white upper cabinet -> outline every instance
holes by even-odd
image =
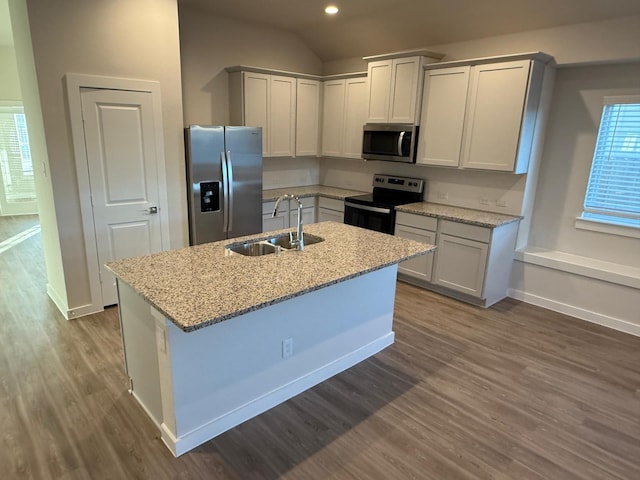
[[[296,98],[296,78],[289,77],[270,75],[270,105],[268,130],[269,144],[270,148],[269,152],[269,156],[273,157],[284,156],[295,156]],[[250,106],[245,105],[245,110]]]
[[[296,126],[296,156],[317,156],[319,152],[319,143],[321,108],[322,86],[321,82],[316,80],[297,78]]]
[[[391,82],[392,70],[392,60],[370,62],[368,66],[369,91],[367,120],[368,123],[384,123],[388,122],[389,112]]]
[[[325,81],[324,86],[322,142],[322,154],[326,156],[354,158],[361,158],[363,127],[366,120],[368,84],[366,76],[357,77]]]
[[[424,90],[422,108],[421,130],[418,139],[418,153],[416,163],[431,165],[451,166],[456,167],[460,164],[463,129],[465,116],[466,103],[470,74],[470,66],[462,66],[427,71],[424,80]]]
[[[385,123],[412,124],[418,122],[417,113],[419,109],[419,99],[418,92],[422,82],[424,57],[420,56],[405,57],[368,62],[369,89],[367,119],[367,123]]]
[[[290,76],[240,70],[232,66],[229,76],[230,120],[231,125],[244,125],[262,128],[263,144],[263,157],[296,156],[297,112],[297,78]],[[315,143],[317,153],[317,129],[315,135],[315,140],[309,138],[317,128],[319,111],[319,98],[314,106],[306,100],[309,92],[305,84],[303,106],[310,108],[315,116],[302,125],[304,148],[310,148]],[[319,84],[314,94],[319,95]]]
[[[324,81],[322,136],[322,155],[329,156],[340,156],[342,153],[342,141],[344,126],[345,85],[345,80]]]
[[[363,133],[363,127],[366,121],[368,84],[366,77],[345,79],[344,131],[342,156],[350,158],[361,158],[362,153]]]
[[[237,102],[240,108],[244,104],[245,108],[241,108],[237,112],[236,118],[231,118],[232,124],[250,126],[262,128],[263,156],[269,156],[270,149],[270,145],[268,132],[270,104],[270,75],[245,72],[239,86],[242,90],[242,101]]]
[[[524,116],[526,110],[529,75],[532,61],[519,61],[475,66],[472,70],[467,114],[465,124],[462,165],[467,168],[474,168],[504,171],[522,171],[522,166],[516,164],[519,158],[519,144],[523,135],[522,141],[527,141],[527,136],[522,127],[528,128]]]
[[[540,140],[543,127],[538,119],[545,67],[545,62],[534,59],[520,59],[512,61],[498,61],[474,65],[459,65],[448,67],[427,69],[425,76],[417,164],[447,166],[518,173],[526,173],[535,142]]]

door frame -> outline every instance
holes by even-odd
[[[83,236],[91,299],[91,304],[83,307],[87,314],[104,310],[101,285],[96,232],[94,222],[88,160],[84,132],[81,98],[81,88],[133,91],[151,93],[153,109],[154,127],[157,133],[155,140],[158,160],[157,171],[159,189],[158,196],[158,205],[160,221],[161,249],[166,250],[169,245],[169,226],[168,203],[164,143],[164,132],[162,120],[162,110],[160,84],[158,81],[68,73],[64,76],[64,80],[69,110],[71,131],[82,222]]]

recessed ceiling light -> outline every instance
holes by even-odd
[[[325,8],[325,13],[330,14],[328,15],[333,15],[337,13],[338,13],[339,9],[335,6],[334,5],[330,5]]]

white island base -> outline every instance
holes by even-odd
[[[119,282],[120,310],[126,369],[131,381],[131,392],[160,429],[163,441],[176,457],[235,426],[277,405],[367,358],[393,343],[394,337],[392,326],[397,268],[395,264],[212,325],[186,333],[151,306],[124,282]],[[289,338],[292,345],[291,352],[285,347]],[[255,287],[268,288],[267,284]]]

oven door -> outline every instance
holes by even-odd
[[[368,229],[390,234],[394,234],[395,212],[393,208],[389,208],[355,204],[345,200],[344,219],[344,223]]]

